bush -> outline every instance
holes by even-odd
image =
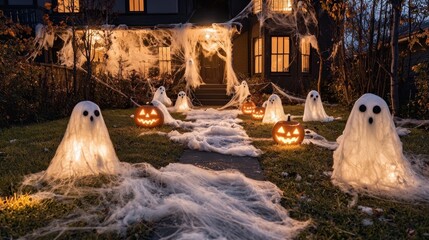
[[[417,115],[424,118],[429,118],[429,97],[428,99],[429,93],[429,63],[427,62],[425,63],[420,63],[412,67],[413,72],[416,74],[414,80],[415,87],[416,89],[416,93],[414,99],[409,103],[410,107],[414,110]]]

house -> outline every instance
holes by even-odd
[[[411,102],[416,97],[417,89],[415,85],[415,73],[412,69],[414,66],[420,63],[429,63],[429,20],[424,21],[411,24],[413,25],[405,24],[399,28],[399,38],[398,42],[400,55],[399,58],[400,79],[399,84],[399,89],[400,99],[406,99]]]
[[[0,0],[0,10],[2,10],[4,15],[11,18],[15,22],[28,25],[33,27],[40,22],[41,16],[41,12],[39,8],[38,0]]]
[[[311,3],[291,0],[184,0],[109,0],[105,1],[89,0],[51,0],[51,17],[56,22],[64,21],[87,30],[85,37],[92,36],[89,40],[94,45],[91,55],[91,61],[102,62],[109,71],[119,72],[118,68],[125,65],[118,64],[118,58],[127,62],[126,71],[139,72],[143,75],[154,74],[169,74],[186,80],[188,88],[209,87],[214,84],[228,94],[239,81],[237,75],[242,76],[263,78],[273,82],[288,91],[302,95],[315,85],[319,76],[319,55],[325,53],[331,39],[328,26],[318,31],[318,20],[323,14],[316,0]],[[44,0],[0,0],[0,9],[36,9],[43,10]],[[61,36],[63,48],[59,50],[59,63],[67,65],[66,55],[71,46],[67,33]],[[99,27],[107,22],[120,28],[109,28],[111,39],[106,42],[106,28]],[[90,22],[87,17],[96,15],[99,22]],[[86,22],[73,20],[82,15]],[[82,65],[86,56],[80,56]],[[36,17],[40,18],[42,14],[38,13]],[[326,66],[321,74],[326,72]],[[55,57],[51,60],[57,61]]]

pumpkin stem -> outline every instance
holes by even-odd
[[[288,120],[290,123],[291,119],[291,116],[292,115],[288,114],[287,122]]]

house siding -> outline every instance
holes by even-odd
[[[236,74],[241,75],[249,76],[250,69],[249,68],[249,61],[250,57],[249,48],[253,45],[248,43],[250,43],[248,38],[248,32],[244,32],[236,37],[233,42],[233,67],[236,73]]]

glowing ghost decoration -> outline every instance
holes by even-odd
[[[242,81],[240,85],[236,86],[234,86],[234,91],[235,91],[234,95],[229,102],[220,108],[219,107],[220,110],[225,109],[229,107],[235,106],[239,106],[250,96],[250,92],[249,87],[246,81]]]
[[[171,125],[177,127],[179,126],[178,121],[171,116],[166,106],[161,103],[160,101],[154,100],[151,103],[158,109],[159,109],[163,116],[163,120],[164,124]]]
[[[120,165],[99,107],[95,103],[88,101],[82,101],[75,106],[72,112],[66,131],[48,168],[45,173],[44,179],[61,179],[83,177],[83,176],[103,174],[117,174],[119,171],[119,165]]]
[[[352,187],[356,190],[378,195],[385,195],[402,198],[407,198],[415,194],[426,194],[427,198],[429,194],[428,181],[423,182],[413,171],[408,161],[404,156],[402,150],[402,144],[398,136],[388,107],[385,101],[381,98],[373,94],[364,94],[355,103],[348,120],[342,136],[337,139],[339,146],[334,152],[333,157],[334,161],[332,179],[333,183],[346,191]],[[426,190],[418,190],[424,185],[426,185]]]
[[[192,108],[192,104],[189,98],[184,91],[180,91],[178,94],[177,99],[175,103],[175,105],[173,109],[174,112],[184,112],[188,111]]]
[[[155,106],[151,105],[144,105],[136,109],[134,116],[134,120],[136,125],[139,126],[149,128],[160,126],[164,123],[164,115],[162,111],[160,109]]]
[[[282,120],[286,120],[287,118],[285,114],[284,113],[282,102],[279,96],[275,94],[272,94],[269,98],[263,105],[264,107],[265,105],[265,113],[262,122],[265,123],[275,123]]]
[[[170,98],[167,95],[166,90],[164,86],[160,86],[156,91],[153,97],[152,101],[155,100],[159,101],[165,105],[166,106],[172,106],[172,102]]]
[[[287,121],[280,121],[275,124],[272,130],[272,136],[275,142],[282,145],[297,145],[301,144],[304,138],[305,134],[304,129],[299,122],[291,121],[289,116]]]
[[[264,116],[265,112],[265,107],[256,107],[253,112],[252,115],[252,119],[257,120],[262,120]]]
[[[238,99],[241,103],[242,102],[250,95],[250,91],[248,85],[246,81],[242,81],[240,85],[236,86],[234,86],[235,93],[238,97]]]
[[[318,92],[314,90],[313,90],[308,93],[308,94],[306,99],[304,112],[303,119],[304,122],[312,121],[316,121],[327,122],[335,120],[332,116],[328,116],[325,112],[321,99],[321,98]]]

